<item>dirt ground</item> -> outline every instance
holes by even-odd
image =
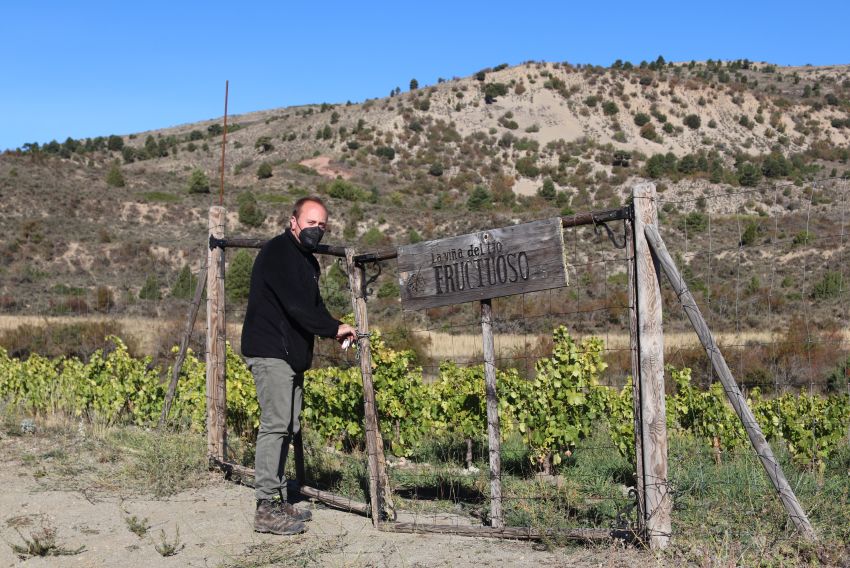
[[[200,473],[193,487],[159,500],[123,479],[123,461],[130,449],[93,453],[83,450],[67,436],[60,440],[39,434],[0,435],[0,452],[4,462],[0,475],[0,566],[66,566],[70,567],[137,566],[254,567],[265,566],[426,567],[475,566],[624,566],[666,565],[665,559],[617,544],[589,546],[579,545],[549,548],[533,543],[436,535],[389,534],[375,530],[368,519],[304,501],[299,506],[312,508],[314,519],[305,535],[282,537],[252,532],[253,489],[228,482],[216,473]],[[12,547],[25,545],[47,529],[56,536],[51,550],[68,553],[60,556],[22,558]],[[134,517],[143,528],[140,536],[131,531]],[[173,544],[174,554],[166,557],[156,547],[166,553],[163,544]]]

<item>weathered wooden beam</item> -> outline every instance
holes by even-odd
[[[226,248],[261,248],[269,240],[262,238],[253,238],[234,237],[223,239],[220,244]],[[315,254],[321,254],[340,257],[345,257],[345,247],[337,245],[324,245],[320,244]]]
[[[603,223],[617,220],[630,219],[632,214],[630,205],[620,208],[582,213],[574,215],[562,217],[562,226],[566,228]]]
[[[206,257],[199,273],[197,283],[193,298],[190,305],[185,328],[180,343],[177,356],[172,371],[171,379],[167,390],[161,415],[159,425],[161,427],[166,423],[173,401],[175,395],[180,373],[187,354],[188,347],[197,317],[204,290],[206,286],[207,274]]]
[[[661,266],[678,297],[683,308],[703,346],[731,404],[746,430],[749,439],[791,520],[801,535],[808,540],[816,540],[816,534],[806,514],[789,484],[782,469],[734,378],[709,328],[684,280],[681,276],[654,223],[643,227],[646,238],[660,262]]]
[[[561,217],[564,228],[595,224],[630,218],[631,214],[631,208],[628,206],[620,208],[583,213]],[[376,251],[358,254],[354,258],[356,264],[389,260],[397,258],[398,252],[396,248],[387,247]],[[260,238],[232,237],[225,240],[223,244],[226,248],[261,248],[268,239]],[[316,253],[340,257],[345,257],[345,247],[340,245],[320,245]]]
[[[386,532],[409,533],[445,534],[474,537],[501,538],[519,540],[540,540],[548,538],[559,538],[589,542],[609,541],[615,539],[633,540],[634,536],[631,532],[606,529],[586,528],[541,530],[523,527],[491,527],[398,522],[382,523],[379,529]]]
[[[370,508],[368,504],[329,492],[320,490],[300,483],[299,492],[306,497],[312,498],[333,507],[341,510],[355,512],[366,516],[370,515]],[[237,481],[244,485],[253,486],[255,475],[255,470],[241,465],[211,458],[211,466],[220,470],[224,473],[226,479]]]
[[[491,527],[500,528],[504,526],[502,510],[500,427],[498,409],[494,340],[492,326],[492,309],[491,300],[485,299],[480,302],[486,399],[489,459],[489,467],[491,502]]]
[[[226,332],[225,323],[225,269],[224,248],[211,246],[208,252],[207,263],[207,323],[206,346],[206,389],[208,454],[220,460],[225,460],[226,436],[226,408],[225,351]],[[211,239],[223,239],[225,232],[226,211],[224,207],[212,206],[209,212],[209,234]]]
[[[386,470],[386,462],[383,450],[383,442],[379,428],[372,370],[372,362],[369,329],[368,314],[363,289],[365,278],[365,268],[354,263],[354,249],[348,248],[346,252],[346,260],[352,303],[358,335],[357,339],[360,358],[360,367],[363,384],[365,433],[367,450],[369,478],[370,501],[373,513],[373,524],[377,527],[382,521],[382,514],[391,519],[395,518],[392,495]]]
[[[633,187],[635,265],[639,371],[637,379],[639,383],[645,530],[650,548],[662,549],[668,546],[671,533],[671,519],[672,501],[668,484],[668,442],[667,438],[664,377],[664,353],[662,323],[662,301],[659,282],[658,269],[644,234],[644,226],[657,223],[656,192],[654,184],[642,183]]]

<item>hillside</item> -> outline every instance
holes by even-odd
[[[329,199],[333,228],[325,243],[355,243],[363,249],[441,237],[476,229],[623,204],[636,179],[655,178],[665,205],[663,225],[686,231],[708,196],[728,196],[709,200],[709,214],[717,216],[714,236],[733,248],[747,222],[789,213],[815,200],[811,179],[847,177],[850,134],[850,66],[784,67],[747,61],[670,63],[660,60],[637,67],[619,62],[608,68],[532,62],[513,67],[502,66],[356,104],[320,104],[260,111],[229,118],[224,198],[230,234],[268,236],[282,229],[294,199],[314,192]],[[0,311],[39,315],[107,312],[111,314],[169,316],[186,300],[168,300],[185,265],[196,272],[205,246],[207,208],[218,200],[221,119],[126,135],[36,144],[0,156],[0,214],[5,230],[0,240]],[[707,248],[706,233],[693,229],[688,237],[694,250]],[[824,212],[843,198],[842,183],[831,199],[820,201]],[[193,175],[200,193],[188,190]],[[248,203],[240,223],[239,202]],[[782,196],[770,189],[783,183]],[[757,235],[770,240],[761,225]],[[378,285],[392,281],[385,273]]]

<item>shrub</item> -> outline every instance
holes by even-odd
[[[814,284],[811,295],[815,299],[827,299],[834,298],[840,295],[843,287],[843,281],[841,272],[835,271],[827,271],[824,275],[822,279]]]
[[[423,239],[417,230],[411,227],[408,232],[408,240],[411,244],[420,243]]]
[[[663,154],[655,154],[647,160],[644,170],[648,177],[656,179],[661,177],[665,173],[667,172],[667,163]]]
[[[690,114],[685,117],[683,122],[687,126],[693,130],[700,128],[701,124],[701,120],[699,116],[695,114]]]
[[[749,221],[747,224],[741,238],[740,246],[748,246],[754,244],[757,237],[762,233],[762,228],[760,224],[755,221]]]
[[[634,117],[634,122],[637,126],[641,127],[645,125],[650,122],[650,116],[645,113],[637,113]]]
[[[442,175],[444,170],[443,171],[443,166],[439,163],[435,163],[430,166],[429,170],[429,174],[433,176],[438,177]]]
[[[149,274],[146,279],[139,293],[139,298],[145,300],[161,300],[161,294],[158,280],[155,274]]]
[[[245,192],[238,197],[238,214],[239,222],[247,226],[254,227],[258,227],[262,225],[265,219],[265,214],[260,208],[254,195],[250,192]]]
[[[388,146],[381,146],[376,149],[374,153],[378,156],[387,160],[388,161],[392,161],[395,156],[395,151],[392,147]]]
[[[618,106],[612,101],[606,101],[602,106],[603,113],[608,116],[612,116],[618,114],[619,110]]]
[[[8,355],[23,360],[34,354],[49,358],[64,356],[86,360],[97,350],[106,347],[108,335],[124,335],[124,329],[116,320],[90,321],[78,323],[52,323],[48,326],[24,324],[16,328],[0,332],[0,345],[6,349]],[[135,352],[135,346],[130,350]]]
[[[120,168],[118,161],[114,161],[108,172],[106,177],[106,181],[107,185],[114,187],[125,187],[125,180]]]
[[[489,104],[495,101],[497,97],[507,95],[508,91],[508,85],[501,83],[486,83],[483,87],[483,91],[485,98],[485,103]]]
[[[760,169],[750,162],[743,162],[738,166],[737,173],[737,179],[741,186],[750,187],[756,187],[761,179],[762,174]]]
[[[228,268],[225,280],[225,288],[227,296],[230,300],[235,301],[243,300],[248,298],[250,287],[251,272],[253,267],[254,258],[252,254],[244,249],[240,249],[234,256]]]
[[[367,196],[363,190],[354,184],[344,179],[336,179],[331,182],[327,190],[330,197],[342,199],[349,201],[356,201],[365,200]]]
[[[189,193],[209,193],[210,189],[209,179],[205,173],[200,169],[194,169],[189,177],[188,188]]]
[[[471,211],[479,211],[489,207],[492,201],[492,197],[489,191],[484,187],[480,185],[476,185],[467,201],[467,208]]]
[[[383,283],[378,290],[377,295],[378,298],[395,298],[399,296],[400,292],[399,286],[396,282],[392,281],[388,281]]]
[[[386,244],[390,241],[381,230],[376,227],[372,227],[362,235],[361,240],[365,245],[373,247]]]
[[[257,174],[258,179],[267,179],[273,177],[273,172],[271,164],[264,162],[258,167]]]
[[[112,292],[107,286],[98,286],[96,290],[95,305],[95,309],[100,312],[107,312],[114,307],[114,297]]]
[[[539,174],[539,169],[536,164],[536,158],[533,156],[526,156],[517,160],[515,165],[517,172],[526,177],[533,178],[537,177]]]
[[[107,148],[111,151],[121,151],[124,146],[124,142],[122,136],[113,135],[109,135],[107,142]]]
[[[275,148],[271,142],[271,136],[261,136],[255,141],[254,148],[262,153],[271,151]]]
[[[653,141],[657,140],[658,136],[655,128],[653,124],[647,122],[640,130],[640,135],[644,138]]]
[[[187,299],[191,298],[197,285],[197,277],[193,275],[188,265],[184,265],[179,274],[171,290],[171,297],[179,299]]]
[[[792,242],[793,246],[805,245],[810,243],[813,238],[812,233],[804,230],[799,232],[793,237]]]
[[[708,216],[705,214],[698,211],[693,211],[680,220],[680,229],[685,230],[689,233],[698,233],[706,230],[708,223]]]
[[[553,182],[550,178],[547,178],[537,192],[537,195],[545,199],[550,201],[555,199],[556,195],[556,189]]]

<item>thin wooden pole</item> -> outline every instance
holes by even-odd
[[[638,322],[636,298],[637,294],[637,285],[634,260],[636,257],[633,233],[633,224],[629,222],[626,229],[627,247],[627,252],[630,258],[627,264],[628,282],[629,320],[633,400],[633,411],[635,454],[637,517],[637,533],[644,536],[646,530],[644,482],[645,473],[643,466],[642,433],[640,384],[640,368]]]
[[[208,449],[209,456],[225,461],[226,431],[225,341],[226,337],[225,318],[224,269],[224,250],[220,247],[211,247],[208,254],[207,294],[206,388]],[[226,212],[224,207],[212,206],[209,213],[209,235],[216,239],[224,239]]]
[[[188,347],[197,317],[204,290],[206,286],[207,274],[206,258],[205,258],[199,274],[194,295],[190,305],[185,328],[181,340],[178,352],[172,371],[172,376],[167,391],[159,423],[160,428],[164,425],[167,420],[173,401],[175,395],[180,373],[187,354]]]
[[[354,249],[346,247],[346,262],[356,325],[358,332],[358,344],[364,396],[365,429],[369,474],[369,484],[373,523],[377,528],[382,520],[382,514],[389,519],[395,519],[395,512],[386,469],[386,462],[383,450],[383,441],[379,429],[372,370],[372,362],[367,308],[364,294],[365,268],[354,263]]]
[[[490,299],[480,300],[486,398],[490,476],[491,508],[490,520],[492,528],[500,528],[504,527],[502,508],[501,475],[500,425],[499,423],[494,340],[492,328],[492,307]]]
[[[220,183],[219,206],[223,206],[224,182],[224,172],[226,147],[227,125],[228,106],[229,84],[229,80],[226,81],[224,112],[224,121],[222,136],[222,148],[220,170]]]
[[[644,502],[646,537],[651,548],[662,549],[668,545],[671,533],[671,516],[672,504],[668,483],[668,446],[666,424],[662,316],[662,303],[657,266],[645,238],[643,229],[644,225],[657,223],[656,192],[654,184],[642,183],[633,187],[635,265],[639,371],[639,381]]]
[[[660,262],[661,266],[674,289],[711,362],[712,366],[720,379],[728,398],[745,429],[752,445],[790,518],[801,535],[810,540],[816,540],[816,534],[806,514],[789,484],[781,467],[736,382],[692,295],[687,287],[655,226],[651,224],[644,227],[646,239]]]

